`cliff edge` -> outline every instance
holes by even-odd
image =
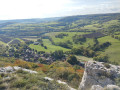
[[[115,90],[120,90],[120,87],[116,86],[116,84],[115,79],[119,77],[120,75],[120,66],[117,66],[109,64],[104,63],[102,62],[90,61],[86,63],[85,68],[84,74],[81,82],[79,88],[79,90],[105,90],[102,88],[111,88],[109,87],[114,88],[118,88]]]

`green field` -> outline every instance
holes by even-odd
[[[0,45],[2,45],[6,46],[7,44],[1,41],[0,40]]]
[[[85,43],[81,44],[77,44],[73,43],[72,37],[75,35],[77,35],[90,34],[87,32],[54,32],[45,34],[46,36],[50,36],[56,44],[60,42],[65,42],[69,40],[71,41],[73,45],[72,45],[74,48],[83,46],[87,47],[89,43],[90,44],[93,45],[93,40],[91,39],[87,39],[87,41]],[[68,36],[66,36],[63,38],[56,38],[55,36],[61,33],[68,34]]]
[[[59,46],[52,45],[50,41],[47,39],[43,39],[43,43],[46,47],[47,45],[47,49],[46,49],[40,45],[38,45],[30,44],[29,47],[38,51],[52,52],[56,50],[58,50],[69,51],[70,49],[63,48]]]
[[[98,39],[100,43],[103,43],[108,41],[111,42],[112,45],[111,45],[105,50],[106,51],[101,53],[106,54],[109,56],[109,60],[113,62],[115,61],[116,62],[119,64],[120,64],[120,41],[109,36],[106,36]]]
[[[67,42],[65,41],[70,40],[72,43],[72,37],[75,35],[79,35],[88,34],[88,32],[84,33],[86,32],[54,32],[45,34],[46,36],[50,36],[53,40],[55,43],[60,42]],[[68,36],[65,36],[65,37],[61,39],[62,38],[56,38],[55,36],[61,33],[68,34]]]
[[[76,55],[76,58],[80,61],[82,62],[91,61],[89,60],[93,61],[93,58],[90,58],[83,56]]]
[[[19,38],[15,38],[18,40],[19,40],[19,41],[24,43],[25,42],[21,39]]]
[[[81,32],[53,32],[51,33],[46,33],[45,36],[50,36],[53,40],[55,43],[62,42],[67,42],[65,41],[70,40],[71,41],[73,45],[71,46],[75,47],[79,47],[83,46],[87,47],[89,43],[90,44],[92,45],[93,44],[93,40],[91,39],[87,39],[87,41],[81,45],[82,44],[74,44],[72,38],[74,35],[80,35],[87,34],[89,33]],[[48,47],[46,48],[48,49],[46,49],[40,45],[35,45],[33,44],[29,45],[29,47],[38,51],[40,51],[51,52],[52,50],[52,52],[56,50],[63,50],[65,53],[65,51],[69,51],[71,49],[67,49],[60,46],[52,45],[50,41],[47,39],[41,39],[43,40],[43,44]],[[65,36],[65,37],[61,39],[62,38],[57,38],[54,36],[60,34],[61,33],[68,34],[68,36]]]
[[[120,41],[109,36],[105,36],[105,37],[98,38],[99,43],[101,44],[105,42],[111,42],[112,45],[105,49],[105,51],[99,51],[103,54],[107,54],[109,57],[109,59],[111,62],[115,62],[114,61],[120,64],[119,60],[120,62]],[[85,42],[82,44],[74,44],[72,40],[72,38],[75,34],[79,35],[82,34],[80,35],[84,34],[88,34],[87,33],[79,32],[80,33],[76,32],[78,33],[74,32],[56,32],[52,33],[48,33],[44,35],[49,36],[53,39],[53,40],[55,43],[62,42],[67,42],[65,41],[69,40],[73,43],[73,47],[75,48],[83,46],[83,47],[87,47],[88,45],[92,45],[94,44],[93,39],[87,38],[86,42]],[[43,39],[43,42],[46,47],[47,45],[47,49],[44,49],[44,47],[42,47],[39,45],[35,45],[31,44],[30,47],[33,49],[40,51],[50,52],[50,51],[54,52],[52,51],[58,50],[69,51],[70,49],[63,48],[59,46],[52,45],[50,41],[47,39]],[[54,36],[59,34],[62,33],[68,34],[68,36],[65,36],[65,37],[61,39],[62,38],[57,38]]]

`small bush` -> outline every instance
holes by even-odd
[[[8,86],[4,83],[0,85],[0,90],[5,90],[7,87]]]
[[[71,64],[72,65],[74,65],[77,64],[75,65],[79,64],[79,60],[78,62],[77,59],[74,55],[70,55],[67,60],[67,62]]]
[[[104,63],[104,65],[106,68],[110,68],[111,67],[108,63]]]
[[[28,72],[24,71],[21,69],[19,69],[19,71],[18,69],[16,73],[28,74]]]
[[[18,88],[24,87],[27,83],[26,81],[22,80],[17,80],[19,81],[15,81],[12,86]]]
[[[116,85],[120,86],[120,75],[115,79]]]
[[[78,65],[74,65],[74,67],[72,67],[76,70],[79,70],[80,68],[80,66]]]
[[[108,62],[108,56],[106,55],[101,55],[97,56],[93,58],[95,61],[104,62]]]

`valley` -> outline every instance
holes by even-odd
[[[22,68],[29,69],[39,72],[37,73],[39,74],[31,75],[27,72],[21,71],[19,70],[9,75],[9,74],[4,75],[0,74],[0,89],[2,88],[4,90],[7,88],[13,89],[17,89],[19,88],[24,90],[28,89],[31,90],[34,88],[39,89],[41,86],[43,90],[48,90],[47,86],[52,90],[68,90],[64,85],[57,83],[56,80],[60,80],[66,83],[73,88],[78,89],[83,76],[85,70],[85,66],[87,62],[91,62],[94,64],[97,62],[101,62],[105,63],[105,65],[109,67],[109,64],[120,65],[120,13],[112,13],[110,14],[100,14],[86,15],[82,15],[63,17],[54,18],[38,19],[34,19],[8,20],[0,21],[0,67],[6,67],[10,66],[13,67],[17,66]],[[43,77],[48,77],[56,79],[51,82],[51,81],[44,80]],[[1,78],[6,78],[7,76],[11,79],[5,81]],[[11,80],[12,75],[16,77]],[[35,80],[29,79],[33,76]],[[30,87],[30,85],[35,85],[35,87]],[[39,85],[40,82],[40,87]]]

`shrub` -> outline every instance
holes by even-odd
[[[12,86],[18,88],[24,87],[27,83],[26,81],[22,80],[17,80],[19,81],[15,81]]]
[[[28,74],[28,72],[24,71],[21,69],[19,69],[19,71],[18,69],[16,73]]]
[[[70,81],[74,79],[74,78],[79,79],[80,78],[78,74],[74,73],[75,74],[70,74],[68,77],[69,82]]]
[[[78,64],[80,62],[76,60],[78,59],[73,55],[70,55],[67,60],[67,62],[71,64],[72,65]]]
[[[0,84],[0,90],[5,90],[7,87],[8,86],[4,83],[2,84]]]
[[[95,61],[104,62],[108,62],[108,56],[104,55],[101,55],[97,56],[93,58]]]
[[[120,86],[120,75],[115,79],[116,85]]]
[[[60,42],[58,43],[57,44],[57,45],[65,48],[71,49],[73,47],[70,43],[69,45],[70,42]]]
[[[76,35],[72,37],[74,43],[76,44],[81,43],[86,41],[86,38],[84,36],[78,35]]]
[[[68,34],[61,33],[55,36],[57,38],[63,38],[64,36],[68,36]]]
[[[62,50],[57,50],[50,55],[57,59],[60,59],[64,57],[64,54]]]
[[[80,69],[80,66],[76,65],[75,64],[73,68],[76,70]]]
[[[104,65],[106,68],[110,68],[111,67],[108,63],[104,63]]]

